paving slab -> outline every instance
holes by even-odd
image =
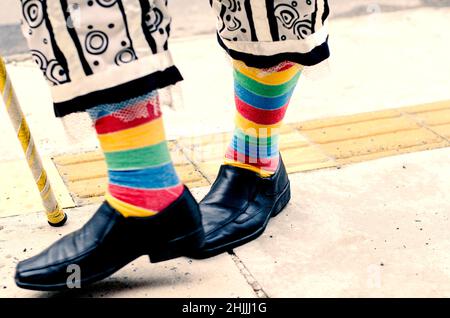
[[[2,171],[2,177],[0,181],[0,218],[9,216],[25,214],[44,210],[41,198],[33,177],[25,159],[21,160],[0,162],[0,171]],[[46,157],[41,160],[45,169],[53,191],[59,203],[61,208],[68,208],[75,207],[75,203],[72,198],[64,182],[54,164],[50,158]]]
[[[450,41],[450,33],[441,31],[449,27],[450,7],[419,9],[390,12],[385,0],[380,12],[348,18],[330,20],[330,42],[332,53],[329,72],[322,76],[322,71],[313,72],[301,79],[286,116],[286,122],[293,123],[307,120],[375,111],[450,99],[448,76],[450,72],[450,60],[447,56],[447,45]],[[181,94],[178,99],[185,107],[183,111],[164,113],[168,138],[188,137],[233,130],[235,113],[231,64],[217,43],[214,34],[192,38],[174,39],[170,45],[174,59],[186,80],[180,84]],[[68,151],[79,152],[83,147],[92,149],[97,145],[94,133],[80,127],[78,117],[67,125],[76,127],[75,131],[82,143],[69,142],[61,123],[53,117],[50,94],[38,68],[30,62],[7,65],[39,149],[44,154],[60,154]],[[0,160],[14,159],[21,155],[4,112],[0,106],[0,133],[4,138],[0,144]],[[370,3],[365,0],[360,5],[364,11]],[[445,131],[449,127],[440,125],[436,128]],[[421,4],[414,0],[415,6]]]
[[[450,135],[450,100],[437,103],[359,114],[308,121],[282,126],[280,130],[280,148],[288,172],[292,173],[333,167],[395,155],[450,146],[450,140],[444,136]],[[205,186],[213,182],[223,161],[223,155],[231,139],[231,133],[217,133],[191,138],[187,137],[169,141],[169,148],[177,171],[182,181],[191,188]],[[68,189],[78,205],[101,202],[106,191],[107,179],[107,171],[103,156],[100,151],[55,156],[53,160]]]
[[[425,152],[398,156],[352,165],[338,169],[334,168],[291,175],[293,198],[285,211],[272,221],[264,235],[259,239],[245,246],[235,249],[236,254],[260,284],[269,297],[450,297],[450,219],[450,200],[447,195],[450,188],[450,148]]]
[[[78,228],[85,223],[95,210],[96,206],[93,205],[75,209],[67,210],[69,221],[63,228],[50,228],[42,214],[29,214],[25,216],[1,218],[0,233],[0,298],[9,297],[147,297],[165,298],[172,297],[178,298],[203,297],[252,297],[256,296],[246,279],[241,273],[230,255],[226,254],[204,261],[198,261],[182,258],[156,264],[150,264],[147,257],[142,257],[136,260],[109,278],[86,289],[67,292],[40,292],[24,290],[16,287],[13,280],[14,271],[17,261],[30,257],[43,249],[60,237]],[[196,195],[202,196],[207,189],[195,191]]]
[[[343,19],[330,19],[330,39],[331,55],[328,68],[324,66],[307,71],[301,79],[291,101],[285,119],[287,123],[367,112],[450,99],[448,76],[450,72],[450,61],[447,57],[447,45],[450,41],[450,33],[441,32],[444,26],[450,26],[449,14],[450,8],[422,8],[411,10],[389,12],[387,2],[381,11],[372,14]],[[205,36],[181,41],[173,41],[171,46],[175,62],[178,64],[186,80],[181,84],[186,111],[167,115],[168,131],[175,136],[198,135],[204,133],[231,131],[234,122],[233,86],[231,64],[217,45],[214,37]],[[360,4],[363,11],[369,6],[369,1]],[[186,118],[196,118],[190,122],[186,122]]]

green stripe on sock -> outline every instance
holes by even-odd
[[[285,83],[280,85],[266,85],[258,82],[246,76],[235,69],[234,72],[234,77],[237,82],[246,89],[250,91],[255,94],[266,97],[276,97],[281,96],[289,92],[296,84],[301,74],[300,70],[292,79]]]
[[[105,157],[107,164],[109,170],[120,170],[141,169],[164,164],[170,162],[171,160],[166,140],[163,142],[152,146],[124,151],[122,151],[105,153]]]
[[[241,129],[237,128],[236,128],[234,132],[234,136],[241,140],[244,140],[249,143],[256,145],[266,145],[269,147],[278,143],[279,137],[279,135],[274,135],[266,137],[256,137],[245,134]]]

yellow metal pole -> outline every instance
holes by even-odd
[[[10,79],[7,73],[5,63],[0,56],[0,92],[3,98],[7,112],[14,127],[18,138],[21,144],[31,171],[42,199],[42,201],[47,213],[48,223],[53,226],[61,226],[67,221],[67,216],[60,207],[53,192],[45,170],[44,170],[41,159],[37,151],[27,123],[20,106]]]

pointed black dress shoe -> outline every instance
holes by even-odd
[[[198,204],[186,187],[182,196],[168,207],[154,216],[142,218],[124,217],[106,202],[102,205],[91,219],[80,229],[62,238],[41,253],[31,258],[21,262],[17,265],[15,279],[18,286],[26,289],[43,290],[61,290],[70,288],[67,283],[69,276],[73,274],[74,265],[79,266],[80,280],[71,280],[71,286],[85,286],[96,281],[106,278],[141,255],[149,255],[150,261],[154,263],[194,253],[204,244],[204,234]]]
[[[275,174],[268,178],[263,178],[253,171],[228,165],[222,165],[217,178],[209,192],[199,204],[205,232],[205,245],[199,252],[191,256],[194,258],[201,259],[214,256],[242,245],[256,238],[263,233],[270,219],[280,213],[290,200],[290,185],[287,172],[280,156],[279,166]]]

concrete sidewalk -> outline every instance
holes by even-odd
[[[37,253],[62,235],[74,230],[86,221],[95,210],[95,206],[88,206],[68,211],[70,223],[59,229],[52,229],[42,222],[42,215],[33,214],[19,217],[3,218],[0,228],[0,297],[47,297],[68,296],[93,297],[345,297],[450,297],[450,237],[448,233],[450,228],[448,191],[450,187],[450,148],[399,156],[357,164],[339,169],[330,169],[291,175],[293,198],[285,211],[272,221],[263,236],[245,246],[235,249],[235,255],[224,254],[206,261],[193,261],[183,258],[153,265],[144,256],[109,278],[85,290],[66,293],[45,293],[22,290],[15,287],[13,280],[14,267],[18,261]],[[208,188],[198,188],[193,191],[199,199]]]
[[[67,293],[41,293],[17,289],[12,281],[16,262],[40,251],[61,236],[78,228],[91,216],[98,205],[77,200],[77,195],[69,186],[63,170],[57,170],[51,160],[45,160],[67,206],[78,206],[67,210],[69,221],[63,228],[53,229],[48,226],[42,213],[22,214],[24,209],[11,206],[9,216],[0,219],[0,297],[47,297],[70,296],[93,297],[355,297],[381,296],[408,297],[450,296],[449,222],[450,202],[447,197],[450,186],[450,109],[447,102],[437,109],[425,105],[416,113],[400,107],[450,100],[450,60],[447,55],[450,34],[442,31],[450,27],[450,8],[420,8],[331,20],[331,43],[333,58],[328,76],[312,81],[313,74],[305,74],[291,102],[286,121],[295,131],[286,131],[282,141],[287,148],[308,145],[290,155],[292,162],[319,155],[326,159],[323,170],[299,172],[307,169],[296,169],[291,176],[293,197],[285,212],[275,219],[261,238],[228,254],[204,261],[181,259],[153,265],[143,256],[110,278],[86,290]],[[174,40],[171,45],[174,57],[186,80],[181,84],[185,109],[179,112],[166,111],[165,119],[168,135],[178,147],[191,137],[211,134],[232,131],[234,112],[230,66],[211,35],[193,38]],[[67,138],[62,122],[53,118],[50,95],[38,69],[30,60],[9,63],[8,67],[40,152],[47,158],[71,153],[77,154],[97,149],[97,141],[87,121],[83,124],[69,117],[65,123],[77,123],[78,142]],[[0,169],[26,191],[13,190],[21,196],[28,196],[33,186],[20,168],[22,154],[2,106],[0,108],[0,162],[14,159],[16,169],[12,172],[10,164],[0,165]],[[194,174],[202,174],[201,182],[190,184],[199,200],[209,189],[206,185],[215,172],[184,154],[178,158]],[[359,155],[375,158],[373,152],[409,148],[420,143],[416,150],[446,148],[352,164]],[[220,160],[222,144],[206,145],[214,159]],[[84,169],[85,178],[91,177],[100,170]],[[334,117],[375,111],[383,112],[340,118]],[[312,128],[299,124],[312,119],[316,120]],[[184,148],[199,152],[200,148],[188,144]],[[6,182],[0,183],[0,200],[3,193]],[[10,204],[21,200],[8,197]],[[353,153],[355,149],[363,149],[365,153]]]

